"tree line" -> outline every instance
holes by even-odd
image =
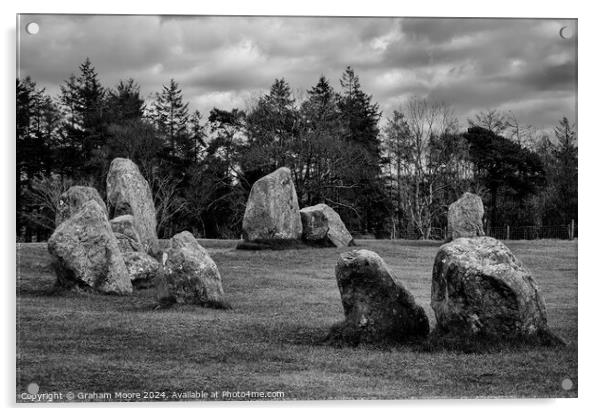
[[[479,112],[463,132],[451,106],[413,97],[400,105],[386,121],[373,97],[362,90],[358,75],[348,66],[335,87],[322,75],[315,85],[297,97],[285,79],[276,79],[268,92],[241,109],[212,109],[206,117],[190,109],[177,82],[173,78],[147,100],[142,97],[139,86],[133,79],[123,80],[110,89],[103,86],[89,58],[62,84],[58,96],[53,98],[29,78],[17,79],[17,237],[23,241],[44,240],[52,233],[59,195],[75,183],[96,187],[104,198],[106,173],[113,157],[127,157],[137,163],[151,187],[155,201],[159,237],[167,237],[186,229],[203,238],[239,238],[248,193],[256,180],[283,165],[291,169],[301,207],[324,202],[337,210],[351,231],[385,237],[413,236],[425,239],[440,237],[440,230],[445,227],[447,206],[468,189],[481,195],[487,208],[486,220],[489,225],[559,225],[577,218],[577,138],[575,128],[564,116],[558,123],[551,138],[521,125],[513,114],[490,110]]]

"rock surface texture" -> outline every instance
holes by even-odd
[[[548,332],[546,308],[545,303],[531,274],[504,244],[491,237],[478,237],[474,238],[460,238],[442,246],[436,256],[432,274],[431,305],[435,313],[438,330],[463,336],[479,335],[501,337],[531,335]]]
[[[144,251],[139,234],[136,230],[134,223],[134,219],[132,215],[121,215],[110,220],[111,227],[118,241],[119,246],[122,253],[133,252],[142,252]]]
[[[352,244],[353,239],[339,215],[339,214],[326,204],[316,204],[318,205],[303,208],[300,212],[303,228],[303,238],[308,241],[322,241],[326,240],[336,247],[345,247]]]
[[[354,250],[340,255],[335,271],[345,315],[345,321],[333,327],[330,336],[331,340],[341,340],[352,343],[397,342],[403,341],[409,338],[425,338],[429,332],[429,322],[423,308],[417,305],[411,293],[405,289],[401,282],[396,281],[386,264],[378,254],[368,250]]]
[[[144,251],[151,252],[157,248],[156,215],[155,208],[150,188],[148,183],[141,174],[137,166],[130,159],[116,158],[111,163],[107,177],[107,196],[110,218],[126,215],[132,215],[134,227],[140,238]]]
[[[477,195],[467,192],[462,195],[462,197],[450,205],[448,211],[448,233],[452,239],[467,237],[473,237],[485,235],[483,228],[483,224],[482,220],[484,213],[484,208],[481,198]]]
[[[281,239],[299,239],[302,235],[302,226],[297,197],[290,170],[283,167],[256,181],[252,188],[247,202],[242,225],[244,239],[247,241]]]
[[[137,251],[131,251],[122,254],[131,280],[134,287],[139,288],[150,287],[154,286],[157,278],[159,278],[162,271],[162,266],[159,262],[149,255],[143,252]]]
[[[106,206],[96,189],[88,186],[72,186],[65,192],[61,196],[59,200],[57,213],[55,220],[55,226],[58,227],[63,222],[79,211],[86,202],[93,200],[97,202],[104,212],[106,217],[108,217]]]
[[[163,257],[164,275],[164,281],[161,288],[160,301],[167,297],[172,298],[174,302],[196,304],[219,307],[225,305],[224,296],[219,270],[205,249],[201,246],[190,232],[185,231],[174,236],[170,241],[169,247],[165,252]]]
[[[91,288],[103,293],[122,294],[132,293],[132,286],[124,260],[112,231],[104,209],[96,200],[87,201],[74,215],[59,225],[48,242],[48,250],[53,259],[53,266],[57,275],[57,285],[68,288]]]

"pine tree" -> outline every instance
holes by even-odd
[[[206,134],[204,125],[202,123],[202,117],[201,113],[197,110],[195,110],[190,119],[190,124],[189,128],[190,134],[190,140],[189,147],[188,151],[190,155],[189,158],[191,158],[195,163],[199,161],[202,149],[206,147],[206,141],[205,143]]]
[[[371,103],[372,97],[361,90],[359,79],[352,68],[348,66],[345,71],[340,82],[343,92],[339,100],[339,108],[346,127],[346,138],[351,142],[357,143],[364,147],[370,156],[374,164],[372,168],[378,168],[380,156],[380,145],[378,137],[379,131],[378,125],[381,115],[377,103]]]
[[[107,109],[111,123],[121,123],[125,121],[130,121],[140,119],[143,117],[145,109],[144,99],[140,96],[140,86],[131,78],[126,81],[121,80],[114,90],[108,91],[107,105]]]
[[[162,91],[156,94],[151,116],[155,123],[158,130],[162,133],[169,148],[172,157],[176,157],[180,156],[178,148],[178,144],[186,140],[188,123],[189,120],[188,103],[184,103],[182,91],[174,79],[171,79],[168,85],[163,85]]]
[[[554,180],[556,186],[557,198],[556,202],[561,218],[560,220],[562,224],[568,224],[572,219],[577,220],[578,210],[578,159],[577,136],[574,125],[570,123],[567,117],[563,117],[554,129],[554,133],[558,141],[554,148],[553,154],[556,159],[556,174]]]
[[[17,137],[16,156],[16,189],[17,232],[19,236],[25,228],[25,239],[30,242],[32,233],[45,234],[48,230],[41,230],[38,224],[32,223],[30,213],[34,210],[39,210],[38,206],[32,206],[27,197],[32,188],[32,183],[38,177],[50,175],[55,167],[55,158],[58,153],[56,147],[58,135],[57,131],[60,124],[60,114],[51,97],[45,93],[45,89],[38,89],[35,83],[29,77],[23,80],[17,79],[16,126]]]
[[[298,136],[299,114],[292,96],[290,87],[284,79],[276,79],[271,87],[270,92],[259,99],[256,105],[247,117],[246,127],[249,138],[248,146],[243,168],[247,174],[247,179],[251,184],[260,177],[282,166],[288,166],[291,161],[294,141]]]
[[[63,125],[64,135],[67,140],[63,155],[63,165],[66,171],[74,175],[96,176],[96,180],[102,182],[98,174],[99,152],[105,144],[107,133],[107,122],[105,108],[105,91],[101,84],[95,69],[87,57],[79,67],[80,72],[77,76],[73,75],[61,86],[61,92],[60,101],[63,107],[65,121]]]
[[[364,155],[361,172],[351,171],[355,175],[360,174],[361,181],[360,186],[353,191],[357,197],[356,204],[359,208],[361,223],[357,225],[364,229],[377,231],[383,227],[383,222],[389,211],[388,200],[381,179],[382,173],[381,169],[382,165],[381,148],[378,125],[381,115],[377,103],[372,103],[372,97],[361,90],[359,79],[352,68],[348,66],[345,71],[340,81],[343,90],[337,101],[343,124],[345,140],[351,145],[356,145],[363,150]]]
[[[342,167],[346,166],[345,161],[352,157],[353,152],[342,143],[342,127],[334,90],[326,78],[321,76],[316,85],[307,91],[307,98],[301,105],[300,109],[302,122],[297,152],[299,156],[299,180],[296,185],[300,200],[307,205],[322,203],[337,204],[338,200],[336,190],[337,182],[345,176]]]

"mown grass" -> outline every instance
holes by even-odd
[[[195,391],[283,391],[285,399],[397,399],[421,397],[573,397],[577,396],[577,243],[566,241],[520,241],[507,244],[533,272],[547,302],[549,323],[552,330],[569,342],[567,346],[501,346],[488,352],[472,353],[436,348],[430,351],[412,345],[386,346],[333,347],[322,343],[331,326],[344,317],[334,273],[338,254],[346,249],[327,248],[280,251],[255,251],[235,250],[236,241],[201,240],[219,266],[230,311],[180,305],[164,310],[153,310],[155,302],[152,289],[141,290],[128,297],[56,292],[52,290],[54,278],[45,244],[23,244],[18,247],[17,316],[17,394],[23,393],[32,381],[40,385],[40,392]],[[429,305],[432,263],[439,244],[427,242],[359,240],[357,246],[377,251],[426,311],[433,327],[434,315]],[[572,380],[573,388],[565,392],[560,385],[566,377]]]

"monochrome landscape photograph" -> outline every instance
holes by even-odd
[[[575,398],[578,390],[578,232],[577,19],[285,16],[101,15],[21,14],[17,16],[16,157],[16,403],[291,401],[501,398]]]

